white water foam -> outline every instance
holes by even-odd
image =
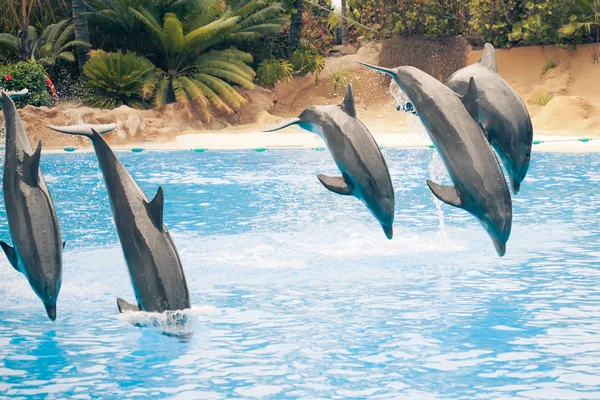
[[[138,311],[139,312],[128,311],[118,315],[119,319],[137,326],[151,328],[162,334],[182,339],[189,339],[193,334],[198,321],[201,316],[218,314],[218,310],[216,307],[204,305],[205,306],[193,306],[192,308],[184,310],[166,311],[162,313]]]

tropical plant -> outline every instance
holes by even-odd
[[[331,79],[332,83],[332,90],[335,95],[338,95],[338,93],[343,93],[346,89],[348,84],[351,80],[351,74],[347,71],[341,70],[341,69],[332,73]]]
[[[28,95],[14,100],[17,107],[24,107],[25,105],[42,106],[48,106],[52,105],[52,100],[47,90],[46,83],[47,72],[42,65],[29,61],[23,61],[12,64],[4,65],[0,65],[0,90],[13,91],[20,90],[25,88],[29,90]]]
[[[19,43],[18,39],[14,36],[8,33],[0,33],[0,61],[7,61],[15,55],[19,53]]]
[[[592,36],[592,31],[594,31],[596,38],[596,50],[593,56],[593,62],[598,64],[600,57],[600,0],[575,0],[574,3],[575,7],[574,12],[570,17],[570,22],[562,26],[559,31],[566,36],[576,36],[577,34],[589,37]]]
[[[153,96],[155,106],[161,107],[172,101],[180,102],[190,111],[201,111],[204,118],[209,118],[208,103],[225,112],[232,112],[232,108],[238,108],[247,101],[227,83],[232,82],[247,88],[253,88],[254,71],[246,63],[252,62],[251,56],[232,48],[224,50],[213,50],[201,55],[197,55],[197,49],[209,47],[212,42],[219,42],[226,32],[239,22],[239,18],[226,15],[210,23],[203,22],[200,26],[188,29],[184,35],[184,26],[175,14],[169,13],[165,15],[162,27],[147,10],[142,9],[138,16],[153,33],[161,45],[164,56],[164,73],[149,81],[145,88],[145,94]]]
[[[535,104],[536,105],[544,106],[548,104],[552,99],[554,97],[554,93],[553,93],[549,91],[543,91],[541,92],[540,92],[532,98],[531,103]]]
[[[274,87],[277,82],[282,81],[289,81],[292,77],[294,70],[293,65],[288,61],[284,59],[269,59],[261,62],[258,67],[257,72],[257,81],[261,84],[268,87]]]
[[[52,66],[61,61],[71,63],[75,61],[75,56],[72,50],[79,48],[87,49],[92,48],[90,44],[86,42],[74,40],[69,40],[73,37],[74,31],[74,25],[70,23],[70,19],[66,19],[56,24],[53,24],[47,27],[38,39],[37,34],[32,36],[34,37],[31,59],[47,67]]]
[[[101,108],[113,108],[123,105],[139,108],[146,108],[143,97],[143,88],[147,80],[156,70],[154,66],[150,61],[131,52],[124,53],[120,51],[113,53],[108,53],[101,50],[91,51],[91,56],[83,67],[82,86],[82,100],[89,105]]]
[[[325,66],[325,60],[323,56],[309,49],[304,48],[300,48],[295,50],[290,59],[295,71],[298,76],[302,77],[310,73],[315,76],[315,85],[318,85],[320,74]]]
[[[553,58],[551,58],[546,61],[542,67],[542,69],[539,77],[540,79],[546,75],[549,71],[557,67],[559,63]]]

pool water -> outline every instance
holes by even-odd
[[[385,150],[396,193],[395,239],[388,241],[377,222],[358,199],[328,193],[315,178],[316,173],[337,174],[329,153],[310,150],[118,153],[121,159],[150,199],[161,184],[165,191],[165,221],[179,249],[191,292],[193,336],[186,341],[162,334],[159,329],[134,327],[132,317],[117,315],[116,297],[135,301],[113,223],[106,191],[94,154],[44,154],[41,163],[57,209],[66,246],[57,322],[49,322],[39,301],[22,275],[15,272],[2,255],[0,259],[0,398],[176,398],[187,399],[254,398],[415,398],[473,399],[478,398],[585,399],[600,398],[600,154],[536,154],[520,194],[514,197],[513,229],[505,257],[499,259],[487,234],[475,219],[464,211],[435,203],[424,179],[441,174],[432,150]],[[0,240],[9,236],[3,200],[0,204]]]

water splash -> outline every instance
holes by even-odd
[[[210,306],[195,306],[187,310],[166,311],[162,313],[141,311],[135,312],[130,311],[119,314],[118,318],[139,327],[144,327],[151,328],[158,332],[167,336],[171,336],[183,341],[187,341],[191,339],[193,335],[196,323],[201,315],[215,315],[217,308]]]
[[[428,166],[429,179],[437,183],[439,183],[448,177],[447,174],[446,169],[437,151],[432,152],[431,160]],[[441,241],[447,244],[449,240],[445,230],[445,226],[444,211],[442,207],[442,202],[432,195],[432,198],[436,207],[439,221],[439,227],[438,236]],[[392,79],[388,90],[395,100],[400,110],[404,109],[409,100],[396,83]],[[411,124],[411,131],[419,132],[423,140],[427,140],[428,136],[426,132],[418,129],[418,125],[420,122],[415,119],[411,119],[408,124]]]

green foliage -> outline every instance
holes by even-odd
[[[547,91],[543,91],[539,93],[531,100],[532,103],[537,105],[544,106],[548,104],[552,99],[554,96],[553,92]]]
[[[550,59],[546,61],[544,65],[542,66],[542,70],[540,74],[540,77],[544,76],[546,73],[552,69],[556,68],[558,66],[558,62],[555,61],[554,58],[550,58]]]
[[[565,24],[559,29],[560,33],[568,37],[575,38],[586,38],[591,37],[595,34],[597,46],[596,50],[593,55],[593,61],[597,64],[600,60],[600,56],[599,52],[600,48],[600,0],[575,0],[573,9],[568,23]]]
[[[288,61],[284,59],[268,59],[260,63],[257,70],[257,81],[264,86],[273,88],[278,81],[289,81],[292,77],[294,70],[293,65]]]
[[[18,40],[15,36],[7,33],[0,33],[0,62],[6,62],[15,57],[19,53]]]
[[[315,77],[315,85],[318,84],[320,74],[325,66],[325,60],[323,56],[310,49],[304,48],[299,48],[292,53],[290,60],[294,68],[294,70],[298,76],[302,77],[310,73]]]
[[[349,72],[343,70],[339,70],[332,73],[332,90],[334,94],[343,93],[346,89],[348,84],[351,80],[352,76]]]
[[[66,19],[58,23],[50,25],[44,30],[41,36],[33,41],[32,59],[47,67],[53,66],[59,62],[73,63],[75,60],[75,56],[71,50],[78,47],[88,48],[92,47],[89,43],[75,40],[71,40],[74,35],[74,25],[70,23],[70,19]]]
[[[29,89],[29,94],[15,100],[16,107],[23,107],[28,104],[34,106],[52,106],[52,101],[47,89],[45,79],[46,81],[47,74],[43,66],[39,64],[28,61],[26,62],[19,62],[14,64],[0,65],[0,89],[8,91],[17,91],[23,89]],[[6,79],[7,75],[11,79]]]
[[[207,49],[227,38],[231,39],[231,30],[241,23],[241,18],[227,13],[210,22],[203,16],[193,17],[184,24],[174,13],[166,13],[162,27],[148,10],[142,9],[136,14],[152,33],[160,47],[164,62],[161,66],[166,74],[155,76],[145,87],[145,94],[152,94],[155,106],[161,107],[172,101],[180,102],[191,112],[199,112],[203,118],[207,119],[211,116],[207,106],[211,104],[218,109],[230,113],[246,102],[245,98],[232,88],[231,83],[250,89],[254,87],[252,81],[256,74],[247,64],[252,62],[251,56],[234,48],[219,50],[211,50],[198,56],[198,49]]]
[[[402,0],[349,0],[350,10],[350,17],[380,32],[382,36],[387,38],[399,35],[422,35],[426,37],[435,37],[463,35],[477,42],[489,42],[498,47],[509,47],[513,45],[564,44],[581,42],[581,35],[590,34],[586,24],[594,21],[592,10],[600,10],[600,0],[442,0]],[[570,36],[558,28],[569,22],[569,18],[576,22],[572,27],[579,35]],[[357,31],[369,37],[381,37],[357,25]],[[577,8],[581,10],[575,18],[571,16]]]
[[[113,108],[123,105],[144,109],[143,92],[144,85],[149,76],[155,73],[156,69],[150,61],[131,52],[124,53],[120,51],[113,53],[108,53],[101,50],[91,52],[91,56],[83,67],[82,86],[82,98],[85,104],[101,108]]]

